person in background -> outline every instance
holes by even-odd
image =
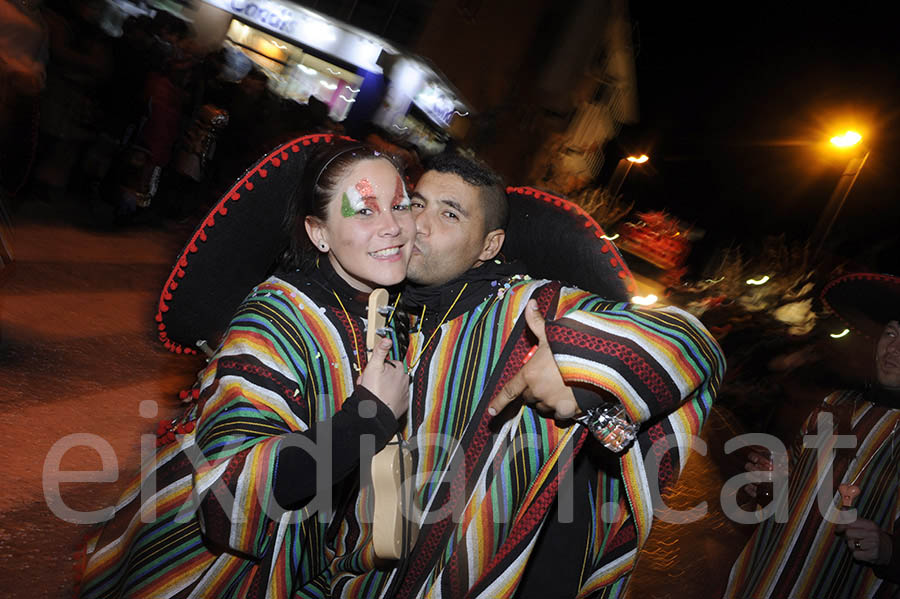
[[[37,0],[29,2],[15,2],[7,0],[0,0],[0,187],[9,195],[17,193],[27,178],[34,156],[37,132],[37,121],[39,97],[45,83],[48,46],[47,28],[41,15],[41,2]]]
[[[47,87],[41,98],[40,117],[40,136],[30,195],[55,201],[61,200],[69,190],[85,145],[97,136],[100,119],[99,91],[112,73],[113,63],[109,52],[110,40],[97,24],[102,6],[101,0],[88,0],[76,3],[48,2],[43,13],[48,23],[50,42],[49,62],[47,68]]]
[[[786,493],[779,497],[777,483],[774,501],[787,502],[788,521],[780,522],[773,516],[760,523],[733,567],[724,597],[756,599],[787,597],[825,599],[900,597],[900,473],[900,301],[900,277],[873,273],[860,273],[842,276],[825,287],[822,300],[857,332],[875,340],[872,365],[875,381],[866,388],[837,391],[829,395],[808,417],[789,455],[787,472],[779,471],[775,475],[787,478]],[[747,471],[774,471],[772,455],[759,450],[748,453]],[[822,436],[823,450],[808,443],[812,435]],[[817,460],[833,458],[832,468],[817,468]],[[818,498],[823,494],[830,500],[824,514]],[[758,485],[750,485],[750,495],[759,495]],[[835,442],[835,435],[842,435],[849,444]]]

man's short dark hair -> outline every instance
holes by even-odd
[[[504,229],[508,226],[509,215],[508,200],[505,190],[505,185],[501,177],[486,164],[478,160],[466,157],[454,152],[444,152],[431,158],[425,166],[426,171],[431,170],[441,173],[449,173],[457,175],[467,183],[478,188],[484,206],[485,222],[485,234],[496,229]]]

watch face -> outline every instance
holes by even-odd
[[[602,406],[588,409],[586,413],[575,418],[576,421],[587,427],[595,438],[611,451],[620,452],[636,437],[637,428],[630,420],[622,405],[608,403]]]

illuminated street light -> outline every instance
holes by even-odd
[[[861,141],[862,137],[857,131],[847,130],[844,134],[832,137],[829,141],[837,147],[842,148],[852,147]]]
[[[649,158],[645,153],[638,156],[629,156],[620,160],[610,180],[608,187],[613,197],[618,196],[620,190],[625,180],[633,165],[637,164],[641,165],[647,162]]]
[[[857,155],[850,158],[837,184],[820,216],[810,239],[811,246],[815,248],[812,256],[813,260],[817,257],[827,238],[845,201],[869,155],[868,148],[861,158]],[[843,134],[832,137],[830,141],[834,146],[843,150],[854,147],[861,142],[862,137],[857,131],[849,130]]]

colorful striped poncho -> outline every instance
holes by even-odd
[[[900,585],[880,579],[871,566],[854,560],[844,538],[836,534],[835,525],[824,518],[818,507],[817,495],[823,484],[832,498],[831,510],[836,511],[841,504],[838,484],[855,482],[861,491],[855,503],[858,517],[872,521],[890,533],[894,533],[900,520],[900,489],[898,485],[898,457],[900,453],[900,438],[894,440],[900,426],[900,411],[869,403],[858,390],[833,393],[824,401],[823,409],[836,413],[852,414],[849,430],[857,439],[855,460],[836,460],[833,442],[823,448],[835,472],[824,467],[820,473],[817,468],[818,451],[813,447],[801,449],[799,440],[790,453],[787,522],[779,523],[773,516],[760,524],[733,566],[725,596],[729,598],[866,599],[900,597]],[[801,435],[812,434],[816,427],[816,410],[803,426]]]
[[[581,425],[560,424],[525,406],[491,418],[487,411],[488,402],[515,373],[531,346],[523,311],[529,298],[535,298],[546,317],[548,338],[566,383],[591,387],[621,400],[634,422],[654,422],[642,429],[639,440],[621,456],[621,477],[599,471],[590,490],[594,514],[586,539],[579,595],[621,596],[639,549],[649,533],[653,509],[644,458],[654,453],[661,490],[674,481],[687,458],[692,435],[698,434],[725,370],[721,350],[695,318],[677,309],[647,310],[608,301],[589,293],[550,282],[515,277],[463,289],[454,285],[441,294],[442,307],[427,305],[423,326],[411,336],[407,357],[413,365],[413,394],[408,427],[417,460],[415,480],[422,530],[409,558],[394,571],[380,597],[513,597],[561,484],[588,432]],[[604,503],[618,505],[618,516],[607,522],[599,516]],[[445,306],[459,299],[452,311]]]
[[[331,501],[313,502],[295,511],[283,511],[272,499],[280,451],[291,436],[316,426],[349,405],[359,369],[366,367],[364,307],[343,294],[346,311],[332,296],[333,285],[293,284],[274,277],[259,285],[240,307],[218,352],[199,376],[199,401],[161,437],[170,440],[159,448],[154,463],[143,465],[156,487],[141,489],[141,479],[135,480],[116,507],[115,518],[88,540],[88,558],[79,596],[85,598],[129,597],[140,598],[245,598],[330,597],[334,580],[346,571],[356,575],[374,570],[369,520],[351,514],[358,492],[356,476],[350,476],[331,493]],[[367,584],[380,584],[377,571]],[[364,509],[367,489],[362,491]]]

